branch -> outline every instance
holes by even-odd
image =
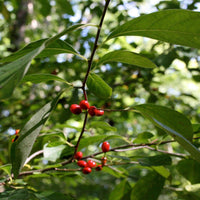
[[[107,0],[105,4],[102,16],[99,24],[98,29],[95,40],[92,52],[91,53],[90,59],[88,59],[88,66],[86,74],[81,88],[83,91],[84,97],[86,101],[87,99],[87,94],[85,88],[86,83],[92,66],[94,56],[98,46],[98,42],[102,26],[106,12],[108,8],[108,6],[110,2],[110,0]],[[60,163],[63,165],[70,163],[68,162],[73,162],[74,157],[78,149],[80,141],[85,130],[86,125],[87,121],[88,114],[86,111],[83,125],[82,130],[78,139],[77,144],[76,142],[74,153],[71,159],[67,161]]]
[[[34,153],[26,159],[25,164],[23,165],[26,165],[29,161],[30,163],[30,159],[31,160],[35,157],[43,153],[45,151],[42,150],[40,150]]]
[[[108,6],[110,2],[110,0],[107,0],[105,5],[101,19],[99,24],[98,29],[96,36],[95,41],[91,55],[89,60],[88,61],[88,68],[86,73],[85,78],[83,82],[82,88],[84,93],[85,90],[85,85],[87,81],[88,76],[91,69],[94,56],[96,51],[98,47],[98,42],[102,26],[106,12],[108,8]]]

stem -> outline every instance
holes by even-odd
[[[98,42],[100,35],[101,30],[105,15],[108,8],[108,6],[110,2],[110,0],[107,0],[105,4],[104,8],[99,25],[94,44],[93,49],[91,53],[90,59],[88,61],[88,66],[86,74],[81,88],[83,91],[84,97],[86,101],[87,99],[87,94],[85,88],[86,83],[89,75],[89,73],[91,69],[94,56],[98,46]],[[83,125],[82,130],[78,139],[77,144],[76,142],[74,153],[71,159],[62,163],[63,166],[69,162],[73,162],[74,157],[78,149],[80,142],[80,141],[85,130],[86,125],[87,121],[88,113],[86,112],[84,121]]]
[[[29,161],[30,163],[30,159],[31,160],[35,157],[43,153],[45,151],[42,150],[40,150],[36,152],[31,155],[31,156],[27,158],[24,165],[26,165]]]
[[[98,29],[96,36],[95,41],[92,52],[90,58],[89,60],[88,58],[88,68],[86,73],[85,78],[83,82],[82,89],[85,90],[85,85],[87,81],[89,73],[91,69],[94,56],[96,51],[98,47],[98,42],[102,26],[106,12],[108,8],[108,6],[110,2],[110,0],[107,0],[105,5],[104,8],[102,16],[99,24]]]

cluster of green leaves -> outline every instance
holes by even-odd
[[[84,178],[80,172],[63,172],[55,171],[44,174],[36,173],[13,182],[18,185],[25,185],[24,189],[16,190],[9,188],[1,194],[1,198],[20,199],[72,199],[128,199],[135,200],[146,199],[153,200],[164,197],[176,198],[179,196],[184,199],[199,199],[199,176],[194,177],[193,173],[198,173],[200,159],[199,142],[193,140],[194,136],[198,136],[199,130],[199,118],[195,115],[193,125],[183,112],[188,110],[183,108],[180,113],[168,107],[176,107],[166,98],[162,103],[163,93],[151,87],[154,83],[153,79],[159,72],[163,74],[177,56],[178,52],[182,52],[186,61],[190,58],[189,52],[195,54],[195,50],[190,49],[187,55],[185,49],[179,46],[171,47],[157,57],[156,47],[160,42],[164,42],[196,48],[200,48],[199,26],[200,20],[200,13],[192,11],[179,9],[163,10],[128,20],[124,17],[123,23],[113,28],[109,35],[102,33],[102,43],[97,52],[98,59],[94,60],[94,64],[87,81],[89,101],[99,107],[103,107],[111,111],[105,111],[105,117],[98,119],[89,118],[86,130],[78,148],[87,155],[100,151],[99,145],[107,139],[113,148],[138,143],[141,148],[134,151],[127,151],[111,152],[107,153],[109,167],[104,167],[103,172],[96,172]],[[89,31],[88,27],[95,29],[96,25],[90,23],[73,25],[52,37],[36,41],[29,44],[22,49],[11,55],[0,60],[0,97],[3,106],[9,108],[9,112],[17,115],[17,125],[12,126],[13,119],[9,122],[3,118],[2,127],[3,132],[9,127],[21,129],[19,139],[14,142],[10,149],[10,162],[1,152],[2,164],[1,168],[5,174],[11,175],[11,169],[16,179],[22,170],[28,170],[29,166],[33,170],[47,169],[53,167],[62,167],[61,162],[71,157],[81,129],[83,119],[83,115],[77,116],[72,116],[68,108],[72,103],[77,103],[84,96],[78,89],[80,80],[84,79],[87,68],[87,52],[75,48],[77,41],[92,43],[91,38],[95,37],[95,33],[89,33],[85,39],[80,29]],[[152,46],[153,53],[141,52],[137,53],[127,44],[122,44],[120,50],[109,48],[110,41],[117,44],[122,40],[120,36],[141,36],[155,39],[160,41]],[[143,144],[158,140],[156,148],[162,148],[158,143],[165,139],[171,139],[172,136],[178,144],[169,144],[175,153],[173,158],[165,153],[167,149],[163,147],[163,153],[145,151]],[[141,86],[148,94],[147,103],[138,105],[136,101],[130,105],[124,100],[131,97],[143,98]],[[55,56],[62,53],[73,54],[66,62],[58,63]],[[43,149],[43,155],[24,166],[29,156]],[[95,2],[90,11],[99,10],[99,2]],[[93,3],[89,1],[83,7],[82,12]],[[151,134],[152,124],[156,127],[157,133]],[[76,169],[74,162],[66,166],[71,169]],[[173,186],[175,193],[170,194],[168,190]],[[76,188],[85,193],[81,198]],[[98,21],[102,13],[96,12]],[[178,181],[176,169],[182,179]],[[108,15],[116,12],[113,7]],[[51,188],[62,193],[50,192]],[[69,9],[68,14],[73,15],[73,10]],[[135,43],[130,45],[137,47],[141,46]],[[190,184],[185,184],[184,178],[188,180]],[[23,110],[23,114],[17,114],[19,110]],[[65,41],[60,37],[67,35]],[[100,160],[101,153],[95,157]],[[196,108],[190,107],[190,113]],[[58,75],[53,75],[55,71],[58,70]],[[8,106],[14,102],[13,108]],[[156,105],[156,101],[164,106]],[[180,105],[184,106],[183,102],[179,101]],[[22,106],[15,107],[21,102]],[[112,182],[119,182],[116,186]],[[113,110],[123,109],[120,111],[112,111]],[[131,108],[122,110],[128,106]],[[31,186],[36,190],[30,190]],[[37,181],[41,182],[39,187]],[[69,42],[70,37],[74,38]],[[2,178],[3,182],[7,178]],[[25,120],[31,114],[30,118]],[[178,162],[181,156],[182,160]]]

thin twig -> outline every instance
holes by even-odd
[[[98,47],[98,42],[102,26],[106,12],[108,8],[108,6],[110,2],[110,0],[107,0],[105,4],[101,19],[99,24],[98,29],[95,40],[92,52],[89,60],[88,61],[88,67],[83,83],[82,87],[83,91],[85,89],[85,85],[87,81],[88,76],[91,69],[94,56],[96,51]]]
[[[31,160],[35,157],[43,153],[45,151],[42,150],[40,150],[34,153],[26,159],[25,164],[23,165],[26,165],[29,161],[30,163],[30,159]]]
[[[147,149],[159,152],[173,156],[184,158],[188,156],[187,154],[174,153],[165,151],[163,150],[161,150],[147,146],[144,147],[147,148]]]

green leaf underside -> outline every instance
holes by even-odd
[[[59,40],[59,42],[56,42],[61,36],[79,28],[82,28],[86,26],[89,26],[91,24],[80,24],[72,26],[67,29],[66,29],[60,33],[48,39],[43,39],[32,43],[10,56],[1,60],[0,63],[9,62],[11,62],[0,67],[0,99],[2,99],[7,98],[11,96],[13,92],[15,87],[16,87],[27,72],[30,66],[32,59],[33,59],[39,55],[46,47],[48,47],[47,51],[49,51],[50,47],[52,47],[51,51],[52,50],[54,46],[50,46],[55,42],[55,46],[59,46],[65,48],[65,52],[67,51],[71,53],[74,52],[77,56],[77,52],[71,47],[66,43],[63,41]],[[51,54],[55,54],[55,49],[50,53]],[[47,54],[45,52],[45,50],[43,54]],[[60,49],[59,52],[57,53],[60,53]]]
[[[156,200],[161,192],[162,189],[165,181],[165,178],[157,173],[153,171],[152,171],[138,181],[134,186],[131,193],[131,200],[142,200],[146,199],[151,200]]]
[[[128,64],[133,65],[138,67],[149,68],[155,68],[156,66],[153,62],[146,58],[138,54],[129,51],[119,50],[115,50],[117,51],[113,51],[106,54],[101,58],[100,59],[98,63],[99,64],[111,62],[119,62]]]
[[[88,77],[87,84],[87,86],[92,93],[96,96],[100,98],[106,99],[110,97],[112,94],[112,88],[102,79],[97,75],[93,73],[90,73]]]
[[[63,82],[69,85],[72,85],[63,79],[55,75],[49,74],[32,74],[30,75],[26,75],[22,80],[22,82],[27,82],[29,81],[34,83],[38,83],[50,81],[56,81]]]
[[[172,10],[165,10],[141,16],[130,21],[129,21],[122,25],[118,27],[108,36],[107,40],[117,37],[122,36],[142,36],[175,44],[177,44],[191,47],[200,48],[200,25],[199,27],[200,21],[200,13],[192,11],[179,9],[179,10],[174,9]]]
[[[142,104],[144,105],[140,105],[133,107],[138,111],[145,117],[149,119],[152,123],[165,131],[173,137],[185,150],[189,152],[194,159],[200,162],[200,151],[191,143],[193,135],[193,131],[192,126],[189,120],[182,114],[166,107],[150,104]]]
[[[42,127],[44,125],[48,118],[52,110],[54,109],[61,94],[59,94],[53,101],[48,103],[44,106],[36,113],[32,116],[30,120],[28,121],[20,132],[20,136],[12,145],[11,150],[11,154],[12,172],[14,173],[14,177],[17,178],[18,175],[24,164],[32,149],[34,143],[36,139],[39,134]]]

